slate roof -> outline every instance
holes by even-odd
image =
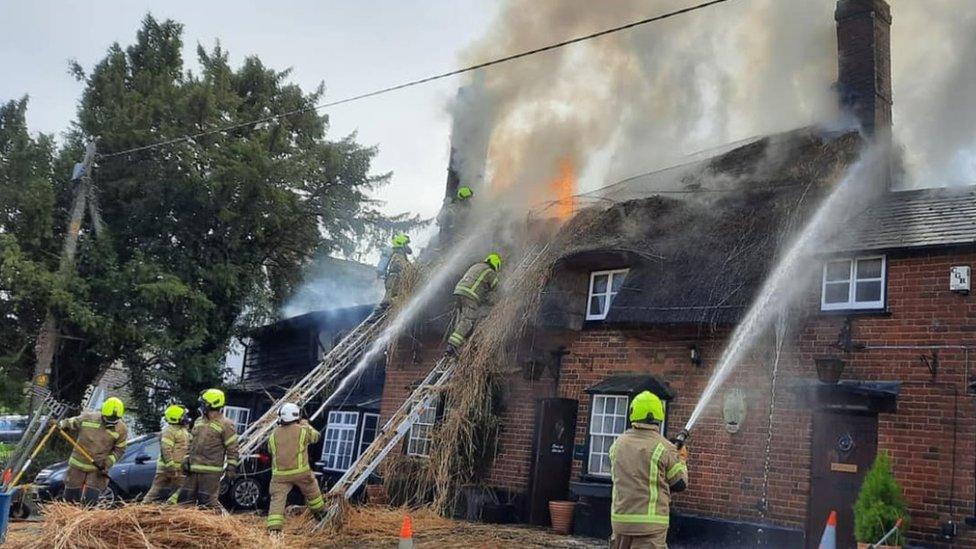
[[[976,243],[976,187],[963,187],[890,192],[881,198],[879,204],[867,210],[851,232],[839,235],[828,247],[830,251],[882,251],[972,244]]]

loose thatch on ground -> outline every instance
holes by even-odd
[[[592,547],[600,544],[592,540],[574,540],[538,529],[470,523],[445,519],[428,509],[412,510],[370,506],[349,508],[340,531],[313,533],[307,513],[288,518],[284,537],[280,540],[269,539],[264,528],[264,518],[253,515],[222,516],[206,511],[181,507],[146,505],[128,505],[113,509],[87,509],[64,504],[52,504],[44,508],[44,522],[37,524],[14,524],[7,545],[17,549],[43,549],[174,548],[247,548],[258,547],[300,549],[327,547],[389,547],[396,543],[404,516],[410,513],[415,540],[439,547]]]

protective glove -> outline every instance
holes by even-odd
[[[232,480],[236,477],[237,471],[237,467],[232,465],[228,465],[225,469],[225,477],[228,481]]]
[[[188,457],[182,460],[181,465],[181,470],[184,475],[189,475],[191,471],[190,470],[190,462]]]
[[[679,459],[684,462],[687,461],[688,455],[688,450],[687,446],[682,446],[678,451]]]

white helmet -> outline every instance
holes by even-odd
[[[300,409],[295,403],[284,403],[278,413],[279,422],[285,424],[294,422],[300,420]]]

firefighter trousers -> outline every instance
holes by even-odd
[[[460,349],[470,336],[477,322],[484,316],[485,308],[480,305],[479,302],[468,296],[455,296],[455,318],[452,330],[448,338],[448,343],[456,349]]]
[[[610,549],[667,549],[667,526],[663,526],[662,530],[646,535],[636,535],[614,534],[611,539],[610,544]]]
[[[284,477],[273,477],[270,483],[270,501],[267,519],[267,530],[279,530],[283,529],[285,508],[288,496],[293,487],[298,488],[304,497],[306,504],[316,518],[320,518],[324,508],[324,500],[314,475],[310,471]]]
[[[73,503],[83,502],[87,505],[96,504],[102,492],[108,487],[109,477],[99,470],[88,472],[69,465],[65,478],[64,497],[65,501]]]
[[[399,296],[400,278],[400,274],[390,274],[387,275],[384,281],[385,287],[385,293],[381,303],[383,305],[388,305]]]
[[[206,507],[214,509],[222,509],[218,500],[221,475],[221,473],[197,473],[191,472],[185,479],[183,485],[177,493],[170,497],[169,501],[177,503],[194,503],[201,507]]]
[[[148,503],[162,501],[166,500],[183,486],[185,479],[179,469],[157,469],[153,482],[149,490],[143,498],[143,502]]]

